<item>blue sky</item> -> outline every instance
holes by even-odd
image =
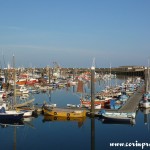
[[[147,65],[147,61],[150,56],[149,54],[150,48],[150,1],[148,0],[0,0],[0,50],[1,52],[0,57],[2,66],[4,66],[3,57],[4,57],[6,63],[11,63],[13,53],[15,54],[16,64],[18,66],[31,67],[39,67],[52,66],[54,61],[58,62],[63,67],[91,67],[93,58],[96,60],[96,67],[109,67],[110,62],[113,67],[125,65]]]

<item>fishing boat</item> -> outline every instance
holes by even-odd
[[[23,78],[22,79],[18,79],[16,83],[16,84],[20,86],[24,86],[26,83],[27,79]]]
[[[26,85],[33,85],[37,83],[38,83],[38,79],[30,78],[26,81]]]
[[[119,100],[111,99],[110,102],[106,107],[110,109],[115,109],[116,110],[120,108],[123,104],[124,103]]]
[[[71,109],[65,108],[60,108],[56,107],[52,108],[52,107],[43,106],[43,109],[44,115],[47,115],[59,117],[73,118],[80,117],[85,117],[86,115],[86,110]]]
[[[102,98],[98,97],[100,98],[95,98],[94,103],[94,105],[101,105],[102,109],[103,108],[107,105],[105,104],[108,104],[110,103],[110,99],[112,98]],[[88,98],[81,98],[80,100],[81,106],[90,107],[91,105],[91,100]]]

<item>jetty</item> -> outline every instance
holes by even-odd
[[[144,85],[140,87],[127,101],[117,112],[121,112],[119,113],[124,112],[128,113],[135,112],[136,112],[137,109],[140,101],[142,98],[144,87]]]
[[[117,109],[104,109],[108,112],[117,113],[136,113],[137,109],[138,109],[139,103],[142,98],[145,87],[145,85],[141,85],[143,86],[140,86],[136,92],[132,95],[131,96],[122,107],[116,110]],[[100,117],[102,115],[98,113],[100,112],[99,111],[103,109],[98,109],[93,112],[95,112],[94,116],[96,117]],[[87,111],[87,115],[90,116],[91,116],[91,113],[89,109]]]

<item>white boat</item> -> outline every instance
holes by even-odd
[[[95,104],[94,107],[94,109],[101,109],[101,107],[102,109],[101,104]],[[90,109],[91,109],[91,106],[87,107]]]
[[[19,111],[24,112],[23,118],[24,117],[31,117],[33,114],[34,113],[35,109],[27,106],[23,106],[21,107],[17,107],[16,109],[19,113]]]
[[[140,101],[139,105],[141,106],[139,107],[146,108],[150,108],[150,93],[145,94],[143,95],[143,99],[144,100]]]
[[[49,107],[53,107],[52,108],[57,106],[57,104],[50,104],[44,103],[43,106]]]
[[[20,91],[21,92],[24,94],[28,94],[29,92],[29,91],[25,86],[21,86]]]
[[[76,105],[72,104],[67,104],[67,107],[72,108],[77,108],[81,107],[80,104]]]
[[[110,121],[115,121],[113,122],[117,121],[118,123],[118,121],[122,122],[126,122],[127,121],[132,122],[133,118],[134,120],[136,116],[136,113],[131,113],[121,112],[123,113],[117,112],[107,112],[104,110],[100,112],[102,113],[101,114],[104,120],[106,119]]]
[[[23,118],[24,117],[31,117],[32,115],[34,110],[22,110],[22,112],[24,112]]]

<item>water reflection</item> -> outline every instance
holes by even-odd
[[[147,125],[148,130],[149,132],[150,127],[149,126],[149,122],[150,124],[149,120],[150,108],[145,108],[147,109],[141,108],[142,109],[140,109],[142,113],[143,111],[144,117],[144,124]]]
[[[34,123],[32,123],[35,118],[36,117],[28,117],[23,119],[23,123],[31,128],[35,129],[34,125],[32,124]]]
[[[0,124],[2,128],[5,128],[11,126],[17,127],[18,126],[23,126],[24,125],[23,120],[17,120],[19,121],[15,120],[0,120]]]
[[[136,122],[135,119],[132,119],[132,121],[127,120],[125,121],[114,121],[105,119],[103,120],[104,119],[101,120],[103,124],[116,124],[129,125],[134,126]]]
[[[91,150],[95,150],[95,118],[93,116],[91,119]]]
[[[2,128],[6,128],[13,127],[14,128],[13,133],[13,138],[14,136],[13,141],[13,150],[16,150],[17,148],[16,149],[17,145],[17,128],[23,126],[24,126],[24,124],[23,120],[0,120],[0,125]]]
[[[72,117],[66,117],[52,116],[44,115],[44,117],[42,121],[44,122],[42,123],[51,122],[55,122],[53,121],[57,122],[55,121],[62,122],[60,121],[64,122],[65,120],[65,122],[69,121],[73,121],[78,123],[78,127],[80,128],[84,123],[84,122],[86,119],[86,117],[79,118],[75,117],[74,118]]]

